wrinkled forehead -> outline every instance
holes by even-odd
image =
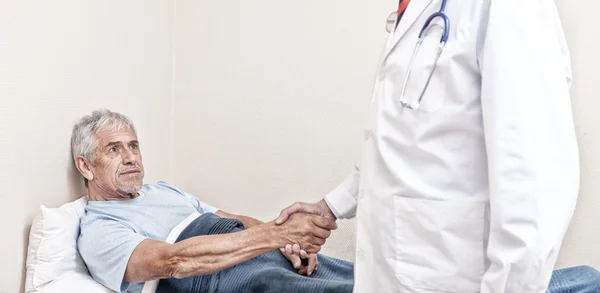
[[[99,143],[99,147],[103,147],[111,143],[118,143],[127,144],[133,141],[137,141],[137,137],[133,130],[128,127],[124,127],[119,129],[102,129],[97,132],[96,135]]]

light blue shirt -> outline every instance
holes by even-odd
[[[193,196],[164,182],[144,185],[135,199],[120,201],[89,201],[86,208],[86,214],[81,218],[80,227],[80,235],[78,239],[78,249],[92,276],[96,281],[117,292],[127,292],[140,293],[144,283],[128,283],[123,280],[128,261],[134,249],[144,240],[148,238],[161,241],[165,240],[172,229],[191,214],[196,211],[200,213],[214,213],[218,209],[199,200]]]

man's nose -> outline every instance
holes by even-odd
[[[126,164],[132,164],[137,162],[137,159],[135,155],[131,150],[127,149],[126,150],[123,157],[123,163]]]

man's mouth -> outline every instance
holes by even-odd
[[[139,173],[141,172],[138,170],[130,170],[120,173],[120,175],[127,175]]]

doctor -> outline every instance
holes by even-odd
[[[277,222],[284,222],[291,213],[306,212],[344,219],[357,217],[356,238],[355,293],[421,292],[541,293],[546,291],[566,231],[576,204],[579,182],[578,147],[573,123],[570,98],[571,70],[568,50],[554,0],[411,0],[403,0],[393,18],[399,16],[399,22],[390,21],[389,34],[374,85],[360,166],[322,200],[316,204],[297,203],[283,210]]]

